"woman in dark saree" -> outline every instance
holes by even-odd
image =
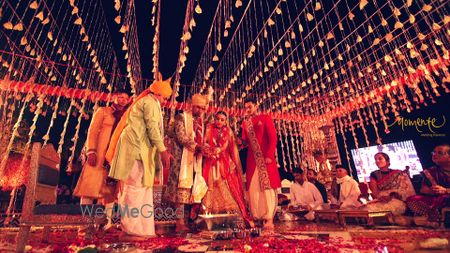
[[[408,175],[400,170],[394,170],[389,168],[390,164],[390,159],[387,154],[380,152],[375,155],[376,166],[380,169],[371,173],[369,185],[374,200],[366,204],[367,211],[391,211],[393,215],[402,215],[406,210],[405,200],[409,197],[415,194],[415,191]]]

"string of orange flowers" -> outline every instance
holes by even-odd
[[[295,114],[264,112],[276,120],[293,121],[327,122],[331,119],[345,115],[359,108],[373,104],[377,104],[379,98],[386,95],[402,86],[408,86],[413,84],[417,80],[426,76],[430,73],[440,70],[445,70],[450,64],[450,59],[448,55],[433,60],[428,64],[419,66],[414,72],[405,75],[393,81],[389,84],[383,87],[379,87],[367,92],[366,94],[344,104],[331,110],[328,114],[315,117]],[[52,86],[47,89],[48,85],[28,83],[17,81],[8,81],[4,80],[0,82],[0,90],[13,91],[25,93],[41,94],[45,93],[46,95],[53,96],[61,95],[62,97],[74,99],[81,99],[85,97],[91,101],[110,101],[112,98],[110,93],[74,88]],[[233,117],[244,117],[244,110],[237,108],[210,107],[210,111],[215,112],[219,110],[223,110]],[[179,108],[186,108],[185,103],[177,102],[174,107]]]

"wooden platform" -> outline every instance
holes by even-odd
[[[393,224],[393,217],[391,211],[378,211],[356,210],[346,210],[329,209],[325,210],[319,210],[315,211],[316,221],[319,222],[324,218],[332,219],[338,224],[345,228],[347,227],[346,218],[363,218],[367,220],[367,225],[374,226],[374,219],[372,218],[379,217],[386,217],[389,223]]]

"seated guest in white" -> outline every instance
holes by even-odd
[[[353,209],[358,208],[361,204],[358,200],[361,193],[358,183],[354,179],[349,176],[349,170],[341,165],[336,165],[336,186],[335,184],[336,189],[332,192],[336,192],[336,196],[333,195],[331,198],[331,209]]]
[[[314,210],[322,210],[323,200],[322,196],[319,191],[315,185],[309,182],[305,181],[305,176],[301,168],[294,168],[293,173],[295,181],[290,188],[290,193],[291,201],[289,205],[289,210],[294,211],[300,209],[308,210],[309,211],[304,217],[308,220],[314,220]]]

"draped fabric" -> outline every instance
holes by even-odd
[[[399,193],[403,201],[409,196],[414,195],[415,191],[409,178],[405,173],[399,170],[390,170],[389,174],[384,175],[379,169],[373,173],[377,176],[377,187],[380,192],[380,196],[387,196],[394,192]]]
[[[100,107],[95,112],[89,127],[86,143],[86,149],[90,152],[95,152],[97,157],[96,165],[92,166],[87,163],[84,164],[78,181],[74,191],[73,195],[85,198],[99,199],[102,198],[105,203],[109,203],[115,201],[115,187],[106,184],[108,176],[108,171],[104,168],[105,157],[110,141],[111,135],[117,123],[120,119],[119,115],[125,111],[123,110],[117,110],[114,104],[110,107]]]
[[[111,137],[106,155],[105,154],[105,159],[110,163],[111,163],[114,156],[115,151],[121,134],[127,125],[127,121],[129,117],[130,112],[133,106],[139,101],[144,98],[151,93],[150,89],[146,89],[138,96],[128,108],[122,115],[119,121],[115,125],[114,130]]]
[[[236,143],[231,129],[227,126],[217,127],[213,124],[209,124],[206,129],[204,141],[204,147],[203,176],[208,184],[208,191],[203,200],[203,204],[208,212],[216,213],[231,212],[241,212],[243,218],[249,221],[251,220],[246,207],[244,197],[244,191],[242,179],[242,168]]]
[[[412,196],[407,199],[407,204],[410,209],[416,214],[421,215],[426,215],[428,218],[428,220],[433,222],[439,220],[442,208],[450,206],[450,194],[446,194],[428,195],[418,195]],[[444,172],[441,168],[435,166],[428,169],[423,172],[424,178],[422,183],[422,187],[426,186],[431,187],[437,185],[439,185],[446,188],[450,188],[450,179],[449,175]]]
[[[261,147],[258,141],[251,119],[247,119],[245,120],[247,128],[246,127],[249,144],[253,152],[256,164],[256,169],[258,170],[259,174],[259,178],[260,188],[264,190],[271,189],[270,181],[268,171],[265,160],[265,157],[261,149]]]
[[[118,140],[108,176],[117,180],[126,180],[133,164],[135,160],[141,160],[144,166],[144,171],[143,184],[146,186],[153,186],[155,174],[161,171],[160,164],[160,153],[166,150],[163,137],[164,133],[161,109],[158,99],[152,93],[140,99],[130,107],[128,115],[123,117],[121,121],[127,117],[126,126],[122,131]],[[115,131],[119,129],[120,122]],[[111,143],[108,150],[111,150]]]
[[[178,187],[183,188],[192,188],[191,197],[190,202],[195,203],[200,203],[207,191],[207,184],[204,179],[202,175],[202,163],[203,159],[202,154],[190,150],[184,146],[183,151],[180,175]],[[186,133],[191,136],[192,136],[196,146],[201,145],[203,141],[203,121],[201,117],[193,117],[192,113],[184,112],[185,125]]]
[[[194,170],[198,170],[201,172],[201,157],[195,156],[194,152],[190,151],[195,149],[198,144],[197,139],[201,145],[203,138],[203,123],[201,119],[194,118],[190,112],[183,112],[175,116],[174,127],[171,150],[174,159],[171,163],[168,179],[167,186],[164,192],[163,198],[167,201],[180,204],[192,204],[194,196],[192,194],[194,182]],[[204,187],[198,187],[202,189],[202,193]]]
[[[358,183],[348,175],[342,178],[337,178],[337,196],[332,196],[331,201],[332,204],[336,204],[340,205],[340,209],[351,209],[359,207],[361,205],[358,200],[361,193]]]
[[[444,172],[441,168],[437,166],[434,166],[424,171],[423,174],[427,175],[427,174],[431,176],[431,178],[428,176],[424,177],[424,179],[423,184],[424,184],[430,187],[433,186],[433,183],[442,186],[446,188],[450,188],[450,176]]]
[[[119,107],[115,104],[112,104],[111,108],[113,109],[113,113],[112,113],[115,119],[112,129],[114,133],[114,131],[127,109],[127,106],[126,106],[120,110],[116,107]]]
[[[416,193],[409,178],[409,176],[402,171],[398,170],[391,170],[386,174],[379,170],[378,170],[371,173],[371,178],[376,179],[377,185],[379,192],[379,196],[389,196],[394,193],[397,193],[401,199],[393,198],[387,202],[380,202],[375,199],[373,202],[367,204],[367,208],[371,211],[391,211],[395,215],[399,215],[403,214],[406,210],[406,205],[405,200]]]
[[[136,217],[122,212],[121,219],[121,227],[122,231],[130,235],[141,236],[155,236],[155,231],[153,195],[153,187],[148,187],[142,184],[142,179],[144,175],[144,167],[141,161],[136,161],[135,160],[127,179],[120,182],[120,189],[118,195],[118,204],[121,211],[126,209],[131,210],[134,208],[139,210],[140,212]]]
[[[262,155],[262,162],[266,158],[270,158],[273,162],[262,165],[266,169],[270,183],[270,188],[275,189],[281,187],[281,182],[277,163],[275,157],[278,139],[275,126],[271,117],[267,115],[260,114],[243,121],[242,126],[242,139],[244,142],[249,144],[248,147],[246,162],[246,177],[247,189],[250,189],[250,185],[255,171],[259,170],[263,171],[259,165]],[[261,179],[257,177],[257,181],[261,184]],[[257,144],[259,147],[259,151],[255,149]],[[266,188],[261,186],[257,188],[265,189]],[[258,176],[264,179],[265,177],[260,175]]]
[[[203,121],[201,117],[195,117],[193,120],[194,136],[194,140],[197,145],[201,145],[203,141]]]
[[[273,220],[276,212],[278,202],[277,193],[277,189],[261,189],[259,179],[259,170],[254,170],[251,180],[249,188],[249,202],[251,213],[254,219]]]
[[[183,123],[184,135],[192,142],[192,145],[183,145],[182,149],[181,164],[179,176],[178,181],[178,187],[187,189],[191,189],[194,179],[194,171],[195,159],[193,150],[196,146],[195,141],[195,133],[193,127],[194,122],[192,114],[188,112],[185,112],[182,114],[183,118]]]

